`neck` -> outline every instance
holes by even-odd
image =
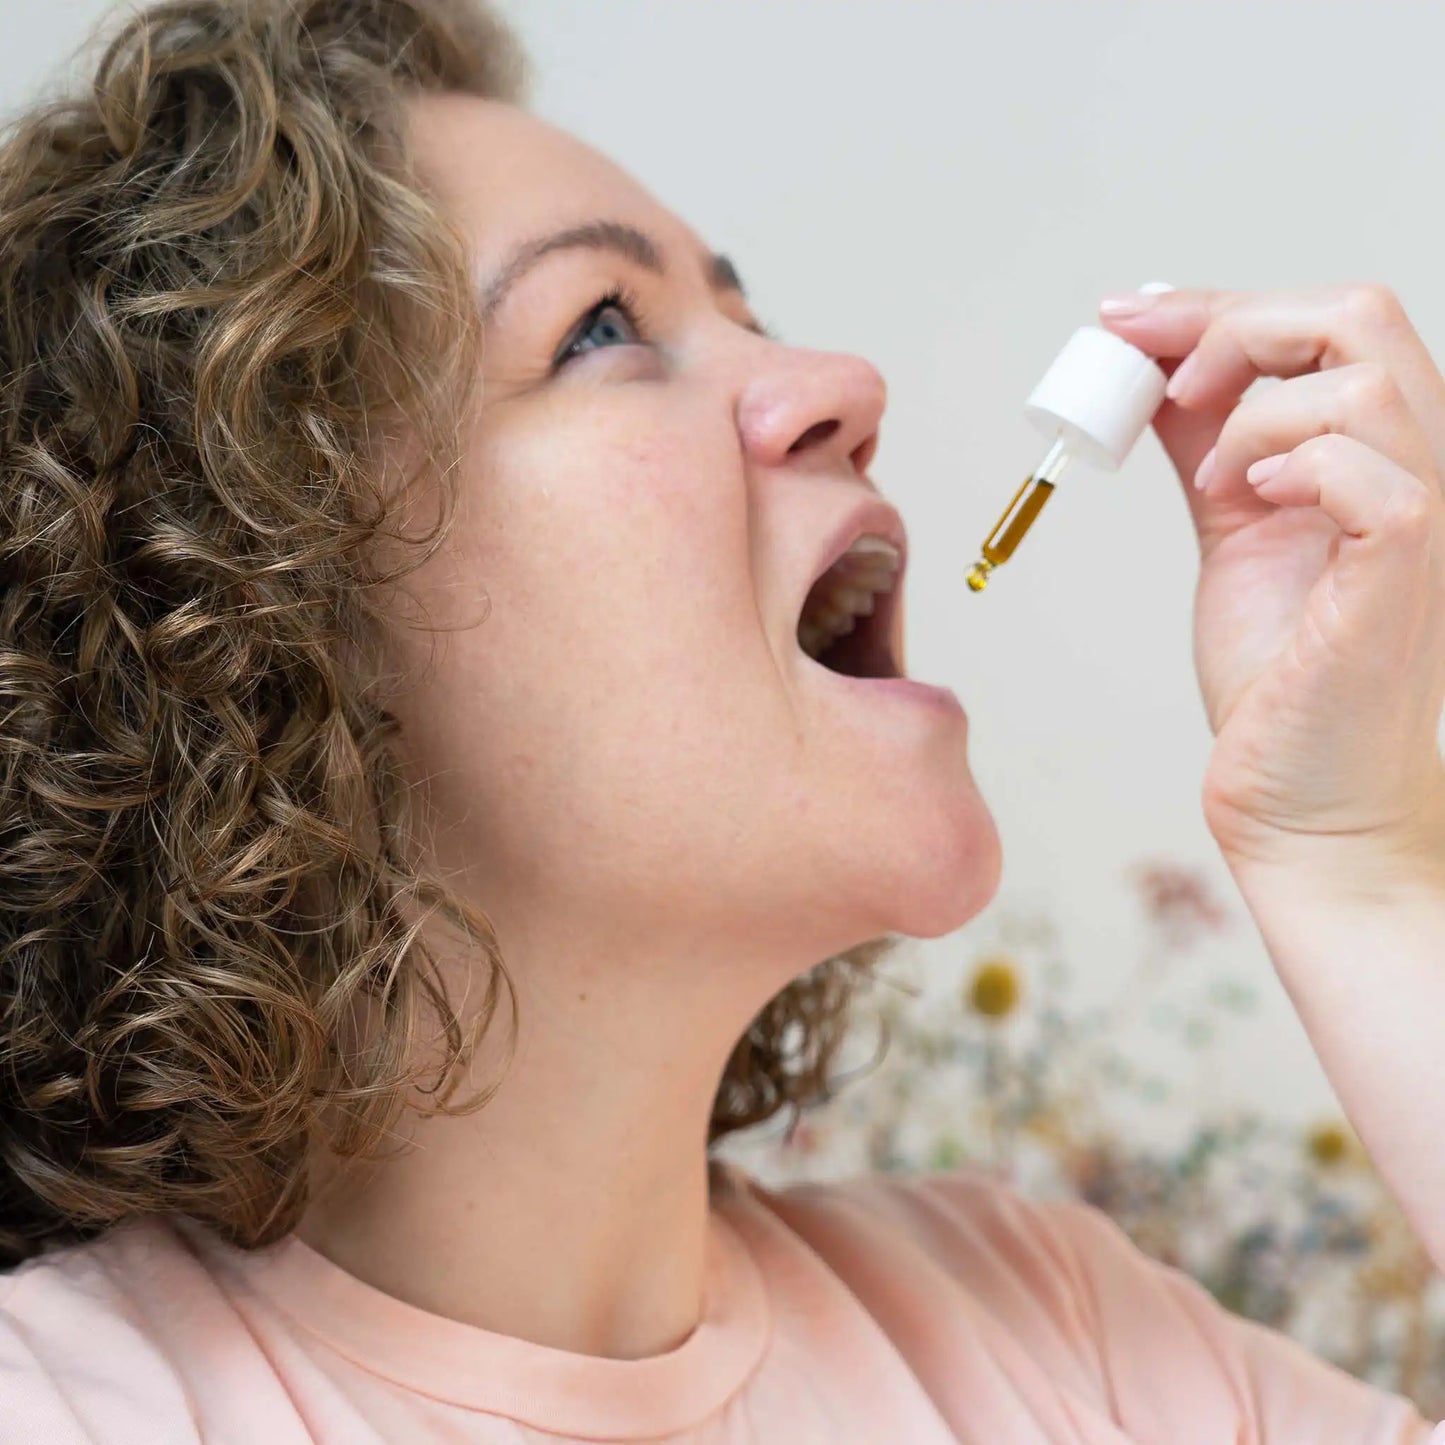
[[[671,958],[669,967],[644,968],[637,956],[542,971],[505,952],[518,995],[519,1027],[515,1056],[504,1070],[504,1009],[454,1098],[463,1099],[501,1075],[499,1090],[479,1110],[466,1116],[404,1114],[398,1130],[410,1146],[381,1162],[317,1160],[312,1199],[296,1232],[302,1240],[363,1281],[424,1310],[499,1333],[578,1353],[628,1359],[663,1353],[684,1342],[702,1315],[709,1209],[707,1130],[716,1090],[732,1048],[755,1012],[688,989],[700,979],[728,979],[739,989],[738,962]],[[466,979],[451,969],[452,999],[466,996]]]

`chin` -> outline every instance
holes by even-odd
[[[930,834],[921,834],[914,849],[899,851],[893,864],[882,871],[880,880],[885,886],[887,931],[915,938],[939,938],[964,926],[990,903],[998,891],[1002,868],[1001,842],[993,815],[975,793],[975,801],[964,817],[950,818]]]
[[[1003,869],[1003,852],[990,814],[985,838],[976,836],[970,840],[970,851],[961,866],[952,868],[936,867],[915,881],[912,888],[900,894],[896,909],[899,919],[893,926],[893,932],[904,933],[911,938],[939,938],[960,928],[980,913],[993,901]]]

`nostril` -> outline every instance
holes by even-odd
[[[789,448],[790,454],[831,437],[839,429],[840,423],[836,418],[813,424]]]

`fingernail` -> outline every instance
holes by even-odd
[[[1158,294],[1152,293],[1137,292],[1124,295],[1108,296],[1100,301],[1099,310],[1101,315],[1119,318],[1136,314],[1156,304],[1158,300]]]
[[[1201,461],[1194,476],[1194,485],[1197,490],[1202,490],[1208,485],[1214,474],[1217,448],[1212,447]]]
[[[1194,354],[1192,352],[1175,370],[1168,380],[1165,390],[1165,396],[1172,400],[1177,400],[1188,388],[1193,371]]]
[[[1256,485],[1265,482],[1281,471],[1288,460],[1289,453],[1270,455],[1253,463],[1246,471],[1246,476],[1249,482]]]

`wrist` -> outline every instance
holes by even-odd
[[[1362,833],[1335,834],[1265,833],[1221,848],[1225,861],[1247,902],[1304,898],[1314,907],[1375,907],[1423,898],[1445,899],[1445,789],[1441,789],[1398,825]]]

